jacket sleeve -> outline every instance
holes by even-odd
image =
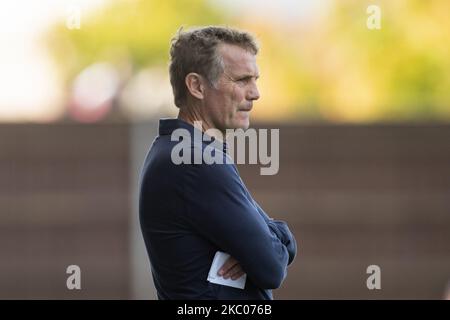
[[[217,246],[220,250],[228,253],[238,260],[248,277],[259,287],[263,289],[274,289],[280,286],[286,275],[290,255],[287,247],[280,238],[278,227],[270,227],[258,211],[253,202],[246,196],[244,187],[238,174],[231,165],[222,164],[210,165],[187,165],[188,169],[184,171],[183,190],[186,206],[186,213],[194,229]]]
[[[275,220],[269,217],[265,212],[254,199],[253,201],[255,206],[260,214],[264,219],[273,232],[276,233],[279,238],[286,247],[288,251],[289,255],[289,259],[288,264],[289,266],[293,261],[297,253],[297,243],[295,238],[288,227],[287,223],[283,221],[279,220]]]

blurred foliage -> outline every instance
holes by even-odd
[[[223,15],[204,0],[128,0],[126,1],[113,1],[86,17],[82,15],[81,29],[68,29],[64,22],[54,28],[48,35],[47,40],[65,76],[69,80],[84,68],[97,61],[105,61],[119,64],[125,61],[131,62],[134,68],[138,69],[150,65],[167,64],[170,40],[181,26],[203,25],[224,22]]]
[[[330,19],[329,30],[334,30],[329,39],[342,45],[344,53],[340,56],[348,67],[348,71],[343,70],[342,76],[335,81],[355,81],[347,87],[352,90],[352,94],[361,94],[360,106],[365,106],[360,119],[415,120],[450,119],[450,23],[447,16],[450,11],[450,2],[439,0],[424,1],[420,0],[382,1],[373,1],[382,9],[382,30],[371,30],[359,27],[365,24],[366,17],[360,14],[372,1],[353,1],[340,2]],[[348,111],[357,112],[358,103]]]
[[[247,12],[227,12],[222,7],[214,5],[214,1],[193,0],[137,0],[114,2],[84,19],[81,30],[69,30],[63,25],[54,28],[47,38],[68,81],[86,66],[96,61],[111,61],[119,65],[124,61],[130,61],[134,70],[151,65],[167,65],[170,40],[180,26],[193,26],[213,24],[226,24],[247,29],[256,35],[261,45],[261,52],[258,58],[261,72],[260,86],[261,98],[254,109],[254,114],[259,118],[288,120],[297,119],[324,120],[340,122],[407,121],[450,121],[450,21],[448,17],[450,2],[445,0],[347,1],[331,1],[326,15],[309,23],[293,22],[288,25],[277,19],[262,19]],[[379,5],[382,11],[381,30],[369,30],[366,26],[367,17],[366,8],[372,4]]]

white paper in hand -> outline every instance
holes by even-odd
[[[233,287],[241,289],[244,289],[247,275],[245,274],[235,280],[230,279],[232,278],[225,279],[221,276],[218,275],[218,270],[220,269],[230,256],[230,255],[224,252],[217,251],[214,257],[208,276],[207,280],[212,283]]]

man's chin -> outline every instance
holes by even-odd
[[[233,129],[241,129],[246,130],[248,129],[250,125],[249,120],[245,120],[247,121],[241,121],[237,124],[235,125]]]
[[[247,115],[243,117],[237,118],[234,124],[233,129],[241,129],[245,130],[249,128],[250,124],[250,120],[248,115]]]

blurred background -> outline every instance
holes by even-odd
[[[285,0],[265,2],[253,0],[7,0],[1,2],[0,21],[0,298],[46,299],[55,298],[155,299],[148,259],[137,220],[137,181],[142,161],[157,132],[158,118],[176,116],[168,74],[168,52],[171,38],[181,26],[227,25],[253,32],[262,47],[257,59],[261,76],[259,82],[261,97],[252,111],[253,128],[280,128],[280,170],[276,176],[259,176],[259,165],[239,165],[240,174],[257,201],[272,217],[287,221],[299,242],[299,253],[282,287],[273,293],[277,299],[443,299],[450,280],[450,4],[445,0],[347,0]],[[366,285],[368,265],[378,265],[381,270],[381,290],[369,290]],[[67,266],[78,265],[81,269],[81,290],[67,290]],[[379,27],[372,28],[375,17],[379,17]]]

